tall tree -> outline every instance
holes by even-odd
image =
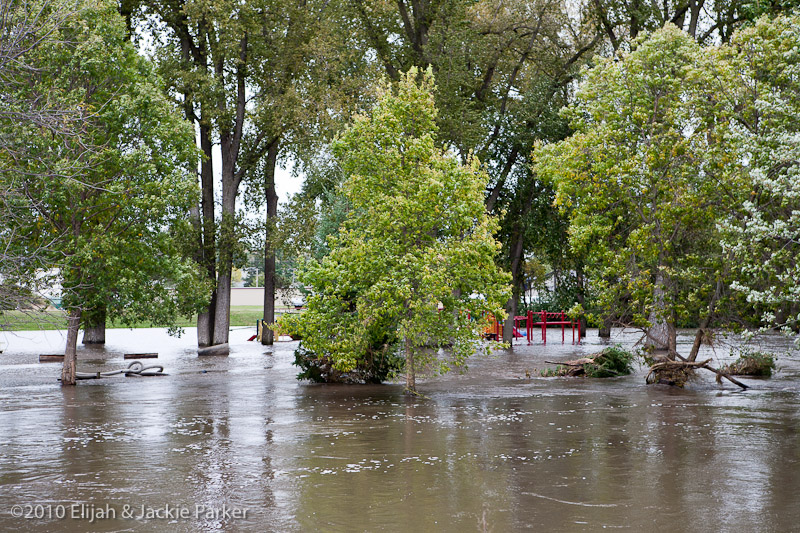
[[[38,249],[28,247],[23,251],[7,245],[18,237],[18,226],[28,218],[28,212],[17,208],[25,203],[25,192],[19,165],[28,161],[27,167],[38,167],[37,175],[51,175],[60,173],[66,177],[78,175],[82,167],[82,158],[77,158],[71,167],[58,166],[49,154],[37,151],[35,147],[21,140],[12,126],[19,123],[33,125],[43,134],[56,138],[75,138],[81,130],[82,111],[73,107],[71,102],[30,92],[25,89],[38,69],[33,62],[37,48],[50,45],[58,36],[58,31],[64,21],[74,15],[77,8],[74,2],[46,1],[33,5],[17,0],[0,0],[0,18],[2,25],[0,36],[0,170],[0,242],[6,246],[0,246],[0,309],[35,309],[38,298],[37,293],[50,282],[44,276],[32,277],[27,275],[31,270],[47,271],[46,258],[53,250],[50,241],[42,241]]]
[[[735,265],[741,276],[734,287],[746,295],[747,299],[763,311],[762,322],[769,327],[779,327],[787,331],[800,329],[800,210],[800,128],[797,122],[800,108],[800,17],[761,18],[752,26],[734,35],[731,46],[722,50],[720,60],[730,63],[736,104],[733,118],[737,127],[732,129],[732,137],[739,144],[749,191],[741,216],[724,220],[725,244],[732,252]]]
[[[416,393],[416,373],[422,370],[446,371],[452,366],[459,367],[475,350],[475,343],[483,328],[487,312],[500,316],[503,301],[508,297],[507,278],[493,262],[498,246],[492,235],[497,228],[496,221],[486,214],[482,194],[488,178],[474,160],[462,164],[437,148],[432,75],[426,72],[418,85],[416,69],[411,69],[399,82],[396,96],[388,86],[382,91],[377,108],[367,117],[359,118],[333,147],[347,176],[342,192],[352,206],[341,230],[331,241],[331,252],[319,262],[309,263],[303,279],[314,290],[300,324],[304,347],[318,356],[330,359],[339,371],[354,370],[369,354],[376,327],[389,329],[398,343],[383,348],[396,352],[405,359],[406,389]],[[452,345],[450,360],[439,359],[439,347]]]
[[[609,307],[623,303],[628,307],[609,309],[612,314],[629,317],[633,323],[646,328],[650,346],[675,351],[675,322],[714,307],[720,286],[727,286],[729,273],[716,224],[739,201],[742,188],[736,162],[724,140],[726,131],[725,94],[719,91],[717,66],[690,37],[670,24],[648,38],[638,38],[634,52],[622,54],[619,61],[604,60],[588,72],[579,89],[575,102],[567,111],[576,133],[566,140],[539,150],[536,171],[553,179],[557,189],[556,202],[570,213],[570,245],[587,258],[600,300]]]
[[[534,139],[559,140],[568,130],[555,111],[565,104],[568,85],[581,61],[601,39],[572,17],[565,3],[555,0],[538,0],[534,2],[487,0],[434,0],[386,2],[365,2],[361,0],[347,0],[366,40],[390,79],[396,79],[413,64],[421,68],[432,66],[438,81],[436,99],[439,110],[439,141],[458,152],[464,160],[476,154],[491,176],[486,193],[486,206],[492,213],[503,214],[504,247],[503,262],[512,272],[515,287],[520,285],[524,254],[535,243],[528,239],[527,222],[533,208],[545,204],[532,201],[530,194],[540,194],[542,188],[535,175],[530,173],[527,159]],[[506,311],[515,315],[517,300],[515,296],[508,301]],[[508,341],[512,330],[508,326],[503,335]]]
[[[180,232],[185,210],[195,198],[196,188],[186,168],[196,153],[191,147],[191,131],[174,113],[173,108],[153,82],[154,74],[148,62],[138,55],[126,37],[124,24],[112,3],[87,3],[51,33],[52,37],[25,55],[34,69],[17,93],[21,102],[49,98],[80,116],[81,128],[73,135],[52,135],[35,123],[2,123],[2,130],[42,158],[12,160],[12,172],[3,174],[3,180],[13,179],[24,194],[5,207],[15,212],[13,229],[3,234],[8,240],[2,244],[25,255],[27,249],[41,250],[45,242],[48,252],[41,264],[31,264],[25,273],[32,278],[42,264],[62,283],[64,308],[68,311],[68,332],[62,384],[74,384],[77,333],[85,312],[91,313],[101,306],[111,315],[127,320],[147,318],[168,326],[179,312],[191,313],[201,287],[191,266],[182,261],[177,242],[169,236],[170,230]]]
[[[320,119],[335,111],[331,96],[324,91],[339,82],[332,73],[349,60],[348,54],[331,54],[327,47],[340,45],[329,38],[328,30],[334,26],[327,23],[330,10],[329,1],[285,0],[257,0],[245,2],[209,2],[143,0],[139,7],[132,10],[151,23],[151,33],[159,43],[159,61],[170,91],[183,105],[186,118],[197,126],[199,144],[205,156],[200,172],[203,195],[200,207],[196,210],[197,246],[196,258],[215,285],[214,295],[207,311],[198,317],[198,345],[227,343],[229,327],[231,271],[239,242],[236,218],[240,186],[246,178],[255,184],[266,210],[267,231],[274,226],[277,209],[275,169],[280,159],[306,144],[305,139],[316,133]],[[271,323],[274,318],[275,249],[273,236],[267,236],[265,251],[265,319]],[[214,170],[215,144],[219,144],[221,177],[221,212],[217,214]]]

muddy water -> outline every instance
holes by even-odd
[[[767,346],[780,353],[780,370],[772,380],[744,380],[753,387],[745,393],[704,376],[684,390],[644,385],[644,368],[629,377],[607,380],[525,378],[548,360],[568,359],[597,351],[602,343],[590,329],[587,345],[524,345],[472,363],[469,373],[428,380],[419,386],[425,398],[406,399],[400,385],[362,387],[309,385],[294,381],[293,343],[281,343],[270,349],[245,341],[251,330],[234,330],[230,357],[197,358],[191,330],[184,339],[172,339],[159,330],[112,330],[106,348],[82,349],[78,370],[97,371],[123,368],[122,353],[156,351],[169,376],[146,378],[113,377],[63,389],[56,382],[61,365],[37,363],[37,354],[62,350],[64,339],[57,333],[4,334],[5,352],[0,357],[0,531],[596,531],[606,529],[637,531],[800,531],[800,357],[783,338],[768,339]],[[729,360],[727,346],[706,353],[722,362]],[[633,343],[636,337],[616,332],[612,342]],[[685,351],[692,338],[688,331],[679,338]]]

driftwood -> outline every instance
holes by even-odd
[[[549,361],[545,360],[544,362],[547,364],[552,364],[566,366],[573,366],[575,367],[582,366],[585,364],[589,364],[594,363],[594,358],[581,358],[581,359],[570,361],[557,362],[555,361]]]
[[[46,362],[63,362],[64,358],[64,354],[43,354],[39,356],[39,363]]]
[[[631,362],[633,358],[632,354],[618,347],[609,347],[600,352],[576,360],[560,361],[544,361],[548,364],[558,365],[557,370],[547,370],[542,372],[544,377],[557,376],[584,376],[592,378],[605,378],[630,374],[632,369]]]
[[[676,359],[662,360],[652,365],[646,379],[649,384],[655,381],[650,381],[651,375],[655,375],[658,371],[668,371],[679,372],[683,370],[688,372],[700,368],[705,369],[717,374],[718,378],[724,378],[730,381],[744,390],[748,389],[749,387],[726,373],[709,366],[711,359],[699,362],[695,361],[689,361],[674,350],[668,352]]]
[[[124,359],[141,359],[158,358],[158,353],[130,353],[128,354],[124,354]]]

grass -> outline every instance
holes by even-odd
[[[24,331],[29,330],[65,330],[67,323],[65,314],[62,310],[35,311],[14,311],[0,311],[0,330]],[[256,323],[263,317],[263,306],[236,306],[231,308],[230,327],[252,326],[255,330]],[[159,327],[145,321],[135,323],[131,325],[125,325],[117,321],[109,321],[107,328],[140,328]],[[178,320],[177,327],[196,327],[196,317],[187,318],[183,317]],[[289,310],[285,308],[276,310],[280,312]]]

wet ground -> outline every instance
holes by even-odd
[[[57,382],[61,364],[38,363],[38,354],[62,351],[64,339],[57,331],[0,335],[6,353],[0,354],[0,531],[597,531],[601,530],[722,532],[800,531],[800,356],[784,338],[769,338],[766,347],[779,353],[779,372],[770,380],[743,379],[753,387],[744,393],[731,384],[717,385],[708,371],[683,390],[644,384],[644,367],[631,376],[606,380],[534,377],[545,360],[573,359],[603,348],[594,329],[581,347],[555,342],[520,346],[471,363],[468,374],[433,378],[418,385],[425,398],[405,398],[401,385],[365,386],[314,385],[296,382],[292,351],[298,343],[280,343],[270,348],[246,341],[251,329],[233,330],[230,357],[197,357],[192,330],[182,339],[169,338],[162,330],[110,330],[105,348],[80,349],[78,370],[95,372],[124,368],[123,352],[159,352],[159,359],[142,361],[164,365],[169,376],[142,378],[117,376],[62,389]],[[723,342],[714,350],[704,349],[720,363],[731,359]],[[637,336],[615,332],[611,342],[632,345]],[[681,333],[680,351],[688,352],[692,332]]]

